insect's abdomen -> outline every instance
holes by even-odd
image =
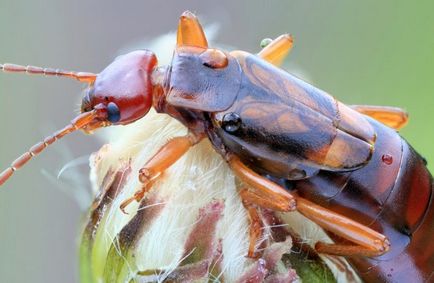
[[[364,167],[353,172],[343,173],[321,172],[316,176],[307,180],[293,182],[294,187],[301,195],[328,209],[338,212],[371,228],[387,236],[391,243],[390,251],[382,256],[376,258],[354,257],[349,260],[366,282],[426,282],[434,270],[434,227],[433,180],[425,165],[424,161],[414,149],[393,130],[369,118],[377,133],[377,139],[373,156],[369,163]]]

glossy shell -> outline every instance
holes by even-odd
[[[205,49],[192,47],[183,47],[176,50],[172,61],[169,80],[169,84],[166,97],[167,102],[172,106],[195,111],[213,112],[222,111],[230,107],[234,102],[240,87],[241,71],[236,60],[227,54],[229,60],[222,69],[219,64],[215,68],[210,62],[209,50]]]
[[[89,100],[89,104],[93,107],[101,103],[107,105],[111,102],[116,104],[120,111],[119,121],[113,124],[128,124],[144,116],[149,110],[152,104],[151,96],[152,94],[152,84],[150,79],[150,75],[157,63],[157,59],[152,52],[145,50],[141,50],[128,53],[119,57],[99,74],[94,84],[90,97],[86,98],[85,103]]]
[[[208,136],[217,151],[224,155],[235,154],[254,170],[317,204],[355,220],[387,236],[391,243],[390,251],[377,258],[357,257],[348,259],[366,282],[426,282],[432,275],[434,263],[434,205],[433,180],[422,158],[393,130],[374,120],[351,109],[324,92],[248,53],[237,51],[228,55],[230,68],[219,68],[217,73],[211,68],[199,63],[199,54],[175,56],[168,87],[172,95],[178,96],[176,100],[167,99],[163,110],[178,119],[191,129],[195,125],[200,124],[202,129]],[[205,83],[197,81],[207,74],[211,74]],[[189,72],[179,66],[188,66],[194,68]],[[343,239],[330,235],[339,243]]]
[[[373,156],[370,162],[361,169],[345,173],[339,173],[322,171],[317,175],[308,179],[287,184],[288,188],[295,190],[302,196],[324,207],[349,217],[387,236],[392,244],[388,253],[376,258],[354,257],[349,259],[351,263],[358,271],[361,277],[367,282],[426,282],[433,271],[434,263],[434,231],[433,180],[422,159],[407,142],[400,137],[396,132],[372,119],[368,118],[378,135]],[[335,241],[341,241],[335,237]]]
[[[241,86],[236,99],[230,108],[211,114],[213,129],[218,135],[211,138],[216,145],[218,138],[224,144],[227,150],[235,154],[257,171],[277,177],[294,180],[306,178],[314,175],[320,170],[339,171],[347,171],[354,170],[363,166],[370,160],[375,140],[375,132],[364,116],[352,110],[326,93],[248,53],[238,51],[232,53],[240,65],[242,72]],[[236,131],[228,131],[224,119],[229,115],[238,115],[240,124]]]

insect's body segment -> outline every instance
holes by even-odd
[[[122,211],[131,201],[140,201],[167,169],[203,138],[208,138],[244,185],[238,192],[251,220],[248,256],[255,257],[255,243],[261,236],[259,207],[285,212],[296,210],[322,227],[335,238],[335,244],[317,243],[315,248],[321,253],[348,256],[362,277],[371,282],[423,282],[430,278],[434,264],[434,228],[433,181],[421,157],[393,130],[361,113],[371,116],[396,129],[402,127],[408,119],[404,111],[394,108],[360,106],[348,107],[322,91],[275,67],[282,61],[292,46],[292,38],[285,34],[274,40],[256,56],[242,51],[226,52],[209,48],[200,24],[193,14],[186,12],[181,16],[178,30],[177,45],[171,65],[158,68],[156,56],[151,51],[136,51],[120,57],[99,74],[79,73],[59,71],[52,72],[45,69],[5,64],[0,66],[4,71],[66,76],[90,83],[82,104],[82,113],[69,126],[34,146],[0,174],[0,186],[19,168],[54,141],[78,129],[89,132],[104,126],[129,124],[144,116],[152,106],[159,112],[169,114],[184,124],[190,130],[186,136],[176,137],[166,143],[139,171],[141,186],[132,197],[121,203]]]
[[[351,219],[380,232],[390,240],[390,250],[385,254],[375,258],[363,257],[353,257],[349,259],[357,269],[362,278],[368,282],[425,282],[433,272],[434,262],[434,229],[433,180],[422,159],[407,142],[403,139],[393,130],[368,117],[367,118],[377,133],[377,138],[372,158],[364,167],[353,171],[340,173],[323,171],[309,179],[286,183],[291,190],[297,191],[299,195],[340,214],[351,216]],[[337,237],[334,237],[335,241],[343,241]]]

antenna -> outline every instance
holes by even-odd
[[[97,76],[97,74],[86,72],[77,72],[61,70],[62,69],[45,68],[33,66],[25,66],[14,64],[7,63],[3,64],[0,64],[0,68],[3,72],[20,73],[25,73],[30,74],[50,76],[65,77],[75,79],[81,82],[93,83]]]
[[[12,176],[14,172],[22,167],[35,156],[40,153],[49,146],[66,135],[83,128],[95,121],[95,119],[106,119],[106,113],[105,109],[95,109],[89,112],[85,112],[79,115],[74,119],[72,120],[70,124],[66,126],[62,129],[47,137],[42,141],[34,145],[26,152],[12,162],[9,168],[0,173],[0,187]]]

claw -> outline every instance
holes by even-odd
[[[120,208],[123,213],[128,215],[128,214],[125,210],[125,209],[129,204],[135,200],[138,202],[139,202],[143,199],[144,195],[147,190],[145,189],[141,189],[143,190],[136,191],[134,195],[131,197],[127,199],[121,203]]]
[[[120,210],[125,214],[127,215],[130,214],[126,212],[125,209],[129,204],[135,200],[136,200],[135,196],[131,197],[122,202],[120,206]]]

